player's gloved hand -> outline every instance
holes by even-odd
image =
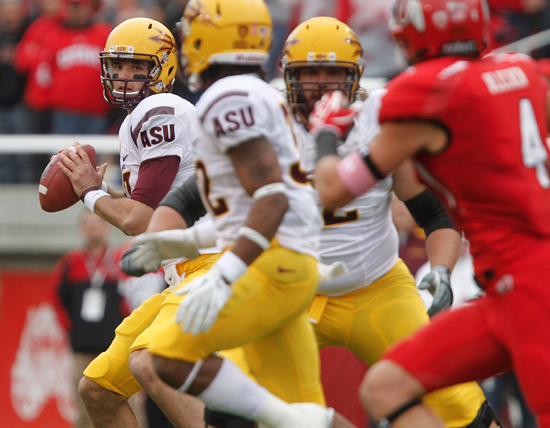
[[[350,106],[346,96],[342,91],[327,92],[316,104],[312,112],[309,117],[309,130],[311,134],[315,136],[323,131],[331,131],[340,139],[345,135],[353,124],[354,120],[360,109],[361,101],[356,102]]]
[[[428,311],[430,317],[434,315],[442,310],[451,306],[453,301],[453,293],[450,284],[450,270],[446,266],[440,265],[435,265],[429,273],[424,276],[418,287],[420,289],[428,290],[434,297],[432,304]]]
[[[207,273],[190,281],[182,287],[175,290],[174,294],[179,295],[187,294],[179,305],[176,314],[176,322],[182,325],[182,330],[195,336],[202,332],[207,332],[217,319],[219,311],[223,308],[233,293],[232,285],[247,269],[247,265],[236,255],[230,251],[226,251],[210,269]]]
[[[135,265],[133,255],[139,248],[131,248],[125,252],[122,256],[119,263],[120,269],[127,275],[131,276],[140,277],[149,272],[149,271]]]
[[[164,271],[166,284],[167,283],[172,291],[177,287],[184,278],[185,274],[179,275],[176,267],[179,261],[173,261],[167,262],[165,261],[162,265]]]
[[[346,263],[342,261],[338,261],[328,265],[319,262],[317,263],[319,276],[319,281],[325,281],[336,278],[346,273],[348,270]]]
[[[131,241],[131,245],[138,248],[133,257],[135,265],[149,271],[156,271],[164,260],[184,257],[192,259],[199,255],[198,248],[199,250],[195,229],[193,227],[186,229],[176,229],[153,233],[139,235]]]

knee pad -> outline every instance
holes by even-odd
[[[417,405],[422,404],[422,401],[419,397],[403,405],[397,409],[387,416],[380,419],[377,426],[379,428],[386,428],[390,427],[391,423],[400,416],[411,408]]]
[[[488,428],[494,420],[498,426],[502,428],[502,424],[496,415],[491,405],[486,401],[484,401],[479,410],[478,413],[473,421],[464,428]]]
[[[149,327],[159,313],[161,305],[164,301],[166,296],[164,294],[156,294],[152,296],[144,302],[127,317],[122,322],[115,330],[116,334],[134,339]]]
[[[213,427],[220,428],[256,428],[257,426],[254,421],[242,418],[238,416],[229,414],[227,413],[214,411],[207,408],[205,408],[204,413],[204,419],[207,424]]]
[[[129,397],[142,389],[140,385],[130,372],[127,355],[120,357],[111,352],[111,347],[107,351],[102,353],[92,361],[84,371],[83,375],[107,390],[112,391],[124,396]]]

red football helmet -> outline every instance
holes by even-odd
[[[489,18],[489,11],[486,0],[397,0],[390,26],[393,36],[403,50],[410,64],[414,64],[434,57],[456,55],[477,56],[487,47],[487,34]]]

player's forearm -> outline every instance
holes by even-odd
[[[147,227],[147,233],[153,233],[167,230],[180,229],[187,229],[187,224],[184,219],[179,212],[170,207],[166,206],[158,206],[155,210]]]
[[[450,228],[440,228],[429,234],[425,244],[429,262],[431,266],[442,265],[448,267],[452,272],[460,253],[462,239],[460,234],[457,230]]]
[[[330,209],[335,209],[346,205],[354,199],[355,197],[347,188],[341,180],[337,172],[336,165],[340,161],[340,157],[334,155],[330,156],[326,156],[319,160],[316,166],[315,171],[314,183],[315,187],[318,192],[324,207]]]
[[[127,235],[132,236],[144,233],[153,214],[153,209],[142,203],[128,198],[114,198],[105,196],[98,199],[95,204],[94,212]]]

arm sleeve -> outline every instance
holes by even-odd
[[[418,225],[424,229],[426,236],[438,229],[447,228],[451,228],[457,230],[444,207],[434,195],[430,191],[426,189],[416,196],[405,201],[404,202],[409,211]]]
[[[143,161],[140,166],[139,175],[137,181],[130,198],[146,205],[154,209],[156,208],[162,199],[169,191],[179,170],[180,160],[179,156],[166,156]]]
[[[191,227],[197,220],[206,214],[206,209],[201,199],[198,187],[196,181],[196,177],[194,173],[180,185],[171,190],[160,203],[159,206],[167,206],[175,210],[183,217],[187,224],[187,227]]]

